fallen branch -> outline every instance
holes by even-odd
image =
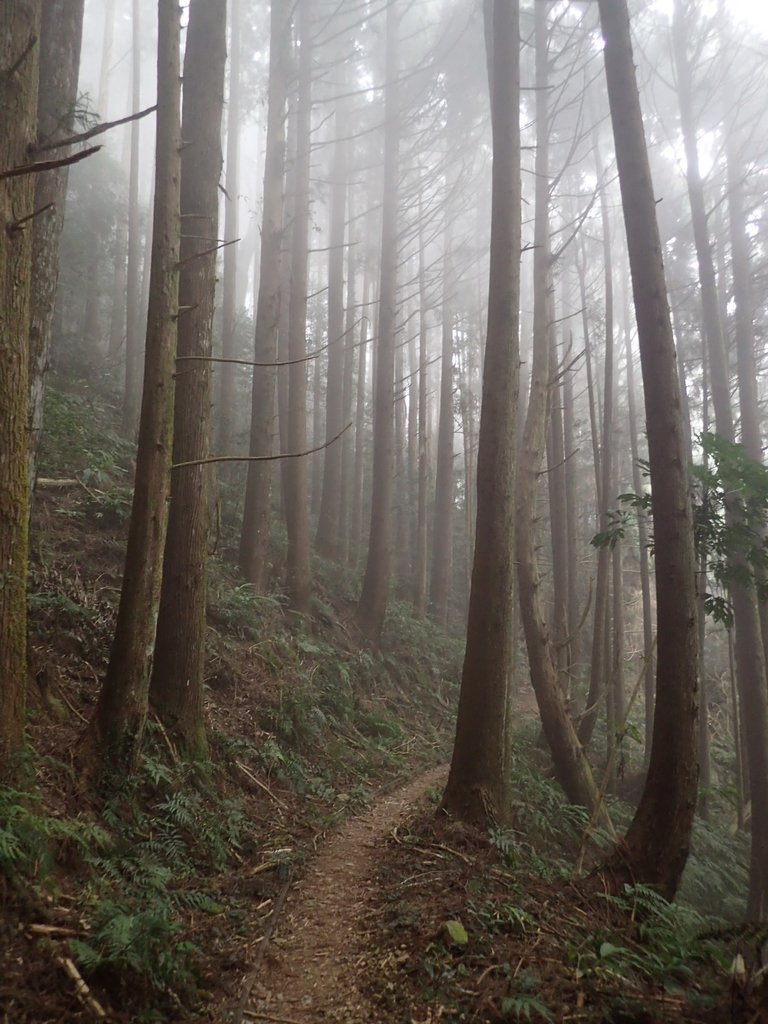
[[[63,490],[81,486],[81,482],[76,479],[66,479],[38,478],[35,484],[36,490]]]
[[[288,809],[287,805],[282,801],[270,790],[268,786],[259,779],[248,767],[238,760],[234,761],[238,768],[245,774],[248,779],[264,791],[277,805],[283,809]]]
[[[69,958],[57,957],[57,961],[71,979],[75,984],[76,993],[82,1002],[101,1020],[107,1020],[107,1013],[92,993],[73,961]]]

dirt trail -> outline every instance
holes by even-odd
[[[368,898],[375,871],[377,851],[382,841],[430,788],[444,784],[447,768],[433,769],[372,804],[363,814],[354,818],[326,842],[304,876],[289,893],[269,951],[254,982],[247,1004],[234,1024],[252,1024],[256,1021],[304,1024],[335,1022],[346,1024],[373,1024],[382,1019],[367,1003],[357,984],[369,945],[370,922],[366,919]]]

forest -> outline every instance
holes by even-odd
[[[0,1013],[5,1024],[96,1022],[421,1024],[518,1021],[653,1024],[768,1021],[768,400],[768,13],[744,0],[0,0],[0,960]]]

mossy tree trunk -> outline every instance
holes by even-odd
[[[28,340],[30,316],[32,221],[23,222],[34,210],[35,178],[29,175],[0,180],[0,694],[0,782],[13,775],[15,758],[22,746],[25,717],[26,677],[26,592],[28,533],[27,419],[28,413]],[[36,135],[40,18],[40,2],[17,0],[0,5],[0,173],[26,163]]]

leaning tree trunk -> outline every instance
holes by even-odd
[[[275,414],[276,368],[268,366],[277,360],[280,309],[281,253],[283,242],[283,196],[286,157],[285,120],[290,34],[290,3],[286,0],[273,0],[271,13],[267,135],[265,161],[259,285],[257,301],[254,346],[255,360],[266,365],[253,368],[251,427],[249,455],[261,459],[272,454]],[[243,521],[239,552],[239,566],[245,578],[260,592],[266,589],[268,578],[268,549],[271,508],[272,463],[251,461],[248,466]]]
[[[29,452],[28,483],[31,492],[36,481],[38,452],[43,423],[43,403],[45,383],[50,357],[51,335],[59,272],[59,245],[63,229],[68,175],[67,166],[37,174],[35,181],[35,211],[44,211],[36,217],[32,231],[34,288],[32,294],[29,339]],[[40,73],[38,99],[38,145],[45,145],[72,134],[74,130],[73,113],[76,104],[83,22],[84,0],[48,0],[42,11],[40,43]],[[56,150],[54,155],[67,156],[67,150]]]
[[[548,4],[539,2],[535,8],[536,71],[536,121],[537,125],[533,351],[530,394],[519,458],[516,500],[516,541],[519,605],[525,635],[532,685],[535,693],[545,735],[551,751],[556,777],[569,799],[594,812],[599,806],[599,793],[567,708],[565,694],[559,679],[556,653],[542,612],[535,532],[537,487],[544,457],[554,313],[549,214],[549,138],[547,54],[547,24]]]
[[[384,169],[378,335],[376,345],[372,502],[368,554],[363,586],[356,613],[357,622],[363,632],[374,642],[380,641],[388,601],[392,556],[393,510],[394,372],[396,323],[398,190],[399,164],[400,108],[398,77],[398,4],[391,0],[386,13],[386,84],[384,146]]]
[[[646,785],[628,833],[608,865],[615,884],[640,882],[653,885],[667,898],[674,897],[687,859],[697,791],[697,654],[695,566],[692,523],[678,377],[654,195],[632,51],[627,0],[598,0],[603,39],[607,82],[631,270],[644,385],[657,574],[657,696],[654,723],[654,737]]]
[[[32,235],[28,219],[34,210],[35,179],[29,174],[0,181],[0,393],[0,644],[0,782],[9,781],[15,770],[14,760],[22,745],[25,716],[26,676],[26,595],[28,531],[27,426],[28,402],[28,338],[30,322]],[[29,149],[35,142],[38,79],[40,15],[40,0],[0,5],[0,173],[29,162]]]
[[[120,604],[108,669],[86,740],[113,770],[132,770],[139,754],[146,720],[149,687],[161,586],[168,513],[173,432],[175,359],[178,306],[180,207],[180,11],[177,0],[158,0],[158,95],[154,222],[144,380],[134,492]]]
[[[180,254],[178,353],[174,418],[173,463],[181,463],[208,458],[210,445],[211,359],[216,276],[216,255],[209,240],[218,236],[218,191],[222,165],[221,131],[226,43],[226,0],[191,0],[184,63],[184,93],[182,127],[181,200],[182,232]],[[178,468],[172,473],[168,532],[163,565],[163,576],[150,695],[151,702],[186,756],[201,760],[207,753],[203,706],[206,623],[210,467],[199,465]]]
[[[519,0],[486,0],[485,13],[491,92],[493,151],[491,251],[488,317],[477,472],[477,524],[466,645],[453,756],[442,806],[458,819],[483,823],[508,821],[511,810],[511,782],[509,768],[510,719],[510,667],[515,639],[513,633],[515,456],[519,366],[519,323],[521,220],[519,105]]]
[[[729,554],[729,567],[735,576],[732,586],[737,677],[742,697],[752,810],[750,876],[747,914],[761,920],[768,912],[768,747],[768,686],[755,587],[741,582],[745,567],[740,552]],[[689,26],[681,0],[675,0],[673,35],[683,137],[686,157],[686,174],[701,289],[703,331],[709,357],[712,402],[717,434],[732,443],[735,439],[733,411],[731,406],[729,370],[721,320],[702,178],[699,167],[691,69],[687,54],[687,37]],[[725,514],[730,525],[738,525],[741,514],[737,495],[729,495]]]

